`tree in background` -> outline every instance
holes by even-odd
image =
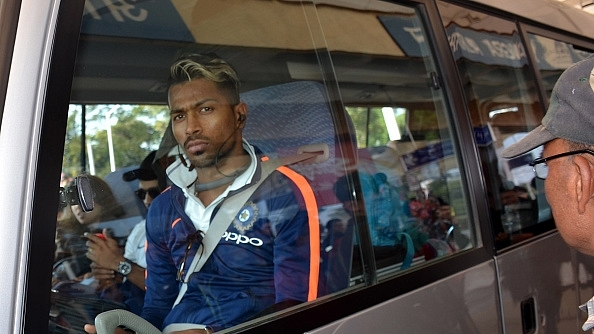
[[[85,161],[84,171],[89,174],[93,168],[96,176],[103,177],[111,172],[108,139],[108,125],[111,124],[111,131],[115,164],[116,169],[138,165],[150,151],[157,149],[169,121],[169,114],[167,106],[141,105],[86,105],[86,154],[81,157],[81,138],[82,126],[81,122],[82,106],[71,105],[68,121],[63,159],[63,172],[74,177],[82,172],[81,161]],[[111,112],[109,124],[106,115]]]

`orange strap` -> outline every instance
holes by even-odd
[[[174,228],[176,224],[180,222],[181,221],[181,217],[178,217],[177,219],[172,222],[171,227]]]
[[[320,236],[318,210],[316,199],[310,184],[304,177],[286,166],[281,166],[276,169],[292,180],[300,190],[304,198],[308,217],[310,244],[310,264],[308,302],[317,299],[318,289],[320,254]]]
[[[317,202],[312,188],[308,181],[300,174],[285,166],[281,166],[276,169],[294,182],[300,190],[304,199],[308,216],[308,220],[310,241],[310,265],[309,278],[308,301],[316,300],[318,293],[319,267],[320,263],[320,234]],[[178,217],[172,224],[172,228],[182,219]],[[263,157],[262,161],[268,160],[268,157]]]

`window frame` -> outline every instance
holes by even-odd
[[[452,125],[461,158],[461,176],[465,181],[469,198],[469,213],[477,229],[478,245],[473,249],[456,254],[396,277],[377,283],[373,277],[368,280],[371,285],[342,291],[332,298],[322,298],[310,303],[293,308],[282,313],[260,318],[231,331],[253,333],[284,331],[288,328],[295,332],[302,332],[315,328],[365,309],[482,263],[493,261],[492,247],[485,223],[487,219],[487,204],[480,195],[485,191],[478,165],[476,145],[460,145],[460,143],[473,143],[474,139],[464,104],[458,97],[462,94],[454,60],[446,56],[434,58],[440,71],[441,87],[449,87],[444,94],[445,102],[451,111]],[[51,271],[52,254],[46,251],[53,245],[55,221],[47,212],[55,212],[59,194],[43,190],[55,188],[54,180],[43,175],[59,175],[63,146],[53,144],[52,138],[63,138],[65,133],[70,89],[60,89],[64,87],[71,87],[77,45],[84,4],[84,0],[80,0],[74,4],[70,1],[61,3],[49,73],[43,119],[36,168],[30,243],[31,247],[26,278],[28,285],[25,301],[25,332],[37,332],[47,330],[49,303],[49,284],[33,284],[38,277],[47,277]],[[416,8],[424,25],[434,55],[450,55],[450,49],[435,4],[428,0],[402,2]],[[330,98],[337,108],[342,106],[338,92],[338,83],[333,79],[330,55],[320,53],[320,60]],[[347,125],[346,117],[337,112],[337,125],[345,129]],[[364,256],[370,257],[370,266],[374,257],[367,249]],[[63,113],[49,115],[50,111]]]
[[[35,180],[31,217],[31,225],[29,237],[29,252],[25,279],[28,285],[24,293],[24,310],[23,333],[46,332],[49,321],[50,295],[51,284],[50,280],[53,263],[53,252],[46,251],[55,247],[54,240],[56,222],[55,216],[47,213],[57,212],[57,205],[59,198],[58,191],[53,192],[46,189],[55,189],[61,169],[63,144],[56,145],[52,138],[65,138],[66,125],[70,95],[70,89],[62,89],[62,87],[71,87],[74,73],[74,65],[84,4],[84,0],[72,1],[60,1],[54,34],[53,47],[53,53],[50,60],[41,123],[41,133],[38,143],[34,180]],[[46,281],[39,281],[38,277],[48,277]],[[47,175],[57,175],[55,180]],[[47,298],[37,298],[42,295]]]

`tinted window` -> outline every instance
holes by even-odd
[[[500,158],[500,152],[539,124],[545,110],[540,102],[536,81],[529,68],[528,58],[515,23],[443,2],[438,2],[440,12],[464,87],[465,96],[480,153],[482,167],[487,187],[492,227],[496,246],[502,248],[525,240],[553,226],[540,224],[550,220],[551,216],[550,208],[546,202],[542,180],[536,179],[532,170],[527,164],[539,155],[538,151],[510,160]]]
[[[354,26],[365,32],[352,34],[373,36],[374,45],[363,45],[354,50],[330,50],[341,96],[351,127],[349,132],[356,151],[356,162],[344,159],[344,170],[338,169],[339,182],[353,182],[348,176],[356,172],[361,188],[363,199],[356,210],[344,195],[342,208],[357,217],[357,209],[365,212],[364,217],[373,248],[377,267],[384,273],[392,273],[433,259],[451,255],[475,246],[473,222],[468,215],[466,196],[463,190],[458,153],[453,127],[448,117],[448,110],[439,81],[439,76],[423,25],[417,12],[411,8],[387,4],[378,12],[358,13],[356,25],[352,21],[322,20],[323,31],[347,31]],[[321,13],[332,10],[326,7],[317,6]],[[355,255],[354,271],[358,264]]]
[[[67,205],[59,209],[56,245],[56,263],[53,275],[51,326],[53,332],[81,332],[83,324],[92,322],[94,315],[109,308],[124,308],[138,314],[142,304],[142,289],[122,290],[126,282],[118,275],[109,280],[99,280],[91,274],[84,233],[100,233],[106,230],[122,250],[130,243],[129,235],[147,212],[138,195],[139,181],[125,182],[123,175],[137,168],[148,153],[158,149],[157,164],[163,169],[177,157],[179,151],[168,136],[167,80],[171,64],[181,52],[214,53],[227,61],[236,69],[241,81],[241,99],[247,103],[249,112],[243,132],[245,138],[259,151],[270,158],[295,154],[300,146],[324,144],[328,158],[320,163],[296,165],[292,167],[312,188],[316,210],[312,214],[311,236],[315,238],[317,254],[310,254],[320,272],[310,278],[310,300],[351,286],[350,269],[355,235],[352,226],[342,231],[338,222],[330,229],[329,209],[341,205],[332,188],[338,177],[335,172],[340,145],[335,130],[335,106],[323,82],[323,68],[319,61],[321,30],[310,26],[315,10],[312,4],[252,1],[230,2],[204,1],[191,5],[165,1],[130,3],[117,6],[109,1],[89,0],[86,5],[77,57],[63,161],[61,187],[73,189],[77,175],[89,175],[96,205],[92,212],[83,213],[78,206]],[[339,46],[350,46],[346,38]],[[335,243],[345,239],[341,248]],[[350,218],[343,217],[346,226]]]
[[[137,168],[148,153],[157,150],[155,165],[164,170],[180,153],[168,129],[167,84],[169,66],[181,52],[214,53],[234,66],[241,80],[240,94],[249,111],[243,133],[248,142],[269,158],[289,156],[306,146],[323,144],[328,159],[315,163],[290,166],[311,186],[315,204],[317,253],[310,258],[319,266],[319,274],[313,278],[316,293],[308,300],[372,283],[365,274],[379,270],[384,278],[413,266],[419,266],[478,247],[477,232],[468,207],[459,148],[436,62],[418,12],[412,8],[375,1],[368,10],[286,1],[197,1],[192,3],[149,1],[115,5],[109,1],[87,0],[85,8],[74,77],[62,169],[62,187],[70,190],[77,175],[89,175],[97,207],[92,213],[81,213],[79,208],[68,205],[59,208],[51,324],[52,332],[78,331],[98,313],[109,308],[126,308],[138,314],[143,298],[131,302],[130,296],[141,296],[136,289],[123,291],[122,276],[100,281],[91,275],[84,233],[101,233],[105,228],[122,252],[130,243],[129,235],[147,213],[142,198],[138,196],[139,180],[126,181],[126,173]],[[370,252],[378,267],[364,263]]]
[[[540,74],[548,100],[550,99],[553,87],[559,77],[563,71],[574,63],[579,61],[587,57],[592,53],[576,47],[572,44],[535,34],[529,33],[530,46],[536,58],[536,66]]]

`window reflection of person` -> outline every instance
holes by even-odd
[[[143,305],[145,284],[145,278],[146,258],[145,253],[146,235],[145,231],[146,227],[144,218],[132,230],[127,238],[124,251],[119,245],[118,241],[113,238],[104,229],[102,238],[88,233],[87,252],[87,258],[91,260],[92,275],[101,282],[116,282],[118,286],[118,295],[130,309],[133,313],[140,314]],[[143,161],[137,169],[128,172],[123,175],[123,180],[127,182],[138,180],[139,188],[135,193],[148,209],[163,187],[159,185],[159,179],[152,166],[155,159],[156,151],[152,151]]]
[[[77,205],[72,205],[57,223],[56,236],[56,261],[64,260],[66,257],[70,259],[66,262],[62,261],[62,265],[70,264],[73,271],[69,274],[63,270],[63,266],[58,265],[54,271],[54,278],[58,280],[72,279],[71,275],[79,276],[90,271],[90,261],[85,257],[86,250],[86,240],[82,237],[84,233],[90,232],[88,226],[98,222],[113,220],[124,215],[124,210],[116,200],[114,195],[108,184],[100,178],[92,175],[87,175],[93,190],[94,209],[89,212],[85,212]],[[73,181],[69,184],[73,187]]]

